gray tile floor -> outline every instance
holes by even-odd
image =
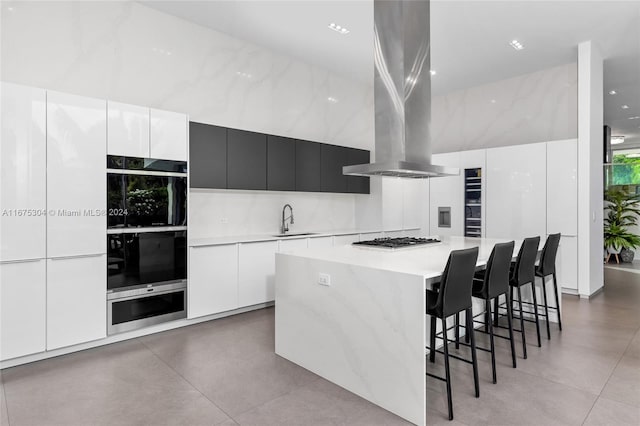
[[[408,424],[401,419],[275,355],[273,308],[253,312],[4,370],[0,374],[0,425],[237,425],[393,425]],[[443,383],[432,379],[427,382],[427,416],[429,425],[522,425],[640,425],[640,275],[618,270],[606,270],[606,290],[590,301],[564,296],[564,330],[561,334],[553,325],[551,340],[543,339],[543,346],[528,345],[529,359],[518,358],[518,369],[511,368],[507,341],[498,340],[498,384],[491,384],[489,354],[480,353],[481,398],[474,398],[470,366],[452,361],[455,421],[446,421],[446,400]],[[527,328],[530,344],[535,341],[534,328]],[[478,334],[479,344],[487,345],[486,338]],[[441,369],[441,356],[436,363],[433,370]]]

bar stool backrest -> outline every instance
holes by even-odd
[[[451,252],[441,279],[441,285],[437,304],[439,309],[445,318],[461,311],[468,309],[472,306],[472,286],[478,254],[478,247],[468,248],[470,249],[456,250]]]
[[[541,275],[546,276],[555,273],[555,261],[561,236],[560,232],[556,234],[550,234],[547,239],[542,251],[541,258],[538,269],[538,271]]]
[[[540,237],[532,237],[528,238],[525,238],[520,248],[511,279],[519,286],[527,283],[534,282],[535,276],[535,264]]]
[[[484,277],[483,289],[482,293],[489,298],[494,298],[507,292],[509,288],[509,277],[511,261],[513,254],[515,242],[511,241],[506,243],[499,243],[495,245],[488,260]]]

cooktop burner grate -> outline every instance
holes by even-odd
[[[413,247],[428,244],[438,243],[442,241],[434,238],[401,237],[395,238],[387,237],[385,238],[377,238],[373,240],[354,242],[353,245],[384,248],[391,249]]]

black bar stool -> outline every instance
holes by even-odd
[[[539,263],[536,268],[535,275],[541,278],[544,303],[544,309],[545,313],[540,315],[545,317],[548,338],[550,340],[549,309],[555,310],[557,314],[559,330],[562,331],[562,326],[558,288],[557,283],[555,263],[557,252],[559,245],[561,233],[550,234],[547,239],[544,246]],[[546,282],[545,278],[552,275],[556,306],[549,306],[547,299]]]
[[[537,299],[534,283],[535,279],[535,264],[540,237],[533,237],[529,238],[525,238],[520,248],[518,256],[512,268],[511,277],[509,283],[511,287],[508,304],[512,305],[512,313],[515,309],[519,314],[519,317],[513,319],[519,319],[521,329],[516,331],[520,331],[522,336],[523,356],[525,360],[527,358],[526,343],[526,336],[524,322],[535,322],[537,335],[538,347],[541,347]],[[534,310],[531,312],[523,310],[523,305],[521,287],[531,284]],[[517,289],[518,297],[518,308],[513,309],[513,288]],[[534,313],[535,320],[525,319],[523,315],[529,313]]]
[[[477,272],[475,275],[472,292],[472,296],[485,300],[485,312],[478,315],[484,315],[484,319],[485,331],[477,330],[478,331],[488,333],[490,338],[490,348],[492,367],[493,383],[497,383],[495,356],[494,336],[510,340],[512,360],[513,367],[516,368],[516,360],[512,321],[512,313],[510,304],[506,303],[509,335],[508,337],[499,334],[495,334],[492,322],[491,302],[503,295],[508,296],[510,289],[509,282],[511,261],[514,249],[514,242],[500,243],[495,245],[488,260],[485,270]],[[486,350],[477,346],[477,349]]]
[[[453,414],[449,360],[450,356],[473,365],[475,396],[479,398],[479,387],[478,372],[474,333],[470,332],[471,361],[454,355],[450,355],[448,351],[448,344],[446,318],[466,310],[467,318],[472,318],[472,300],[471,296],[473,280],[478,254],[478,247],[451,252],[441,279],[438,291],[426,290],[426,314],[431,316],[431,325],[430,346],[426,348],[430,350],[430,362],[435,362],[435,351],[444,354],[445,372],[445,378],[428,373],[429,376],[446,382],[449,420],[453,420]],[[436,335],[436,317],[442,320],[442,337]],[[436,351],[435,346],[436,337],[443,339],[443,351]]]

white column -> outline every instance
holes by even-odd
[[[599,290],[603,285],[603,115],[603,60],[601,54],[591,41],[578,44],[578,292],[582,298],[587,298]]]

